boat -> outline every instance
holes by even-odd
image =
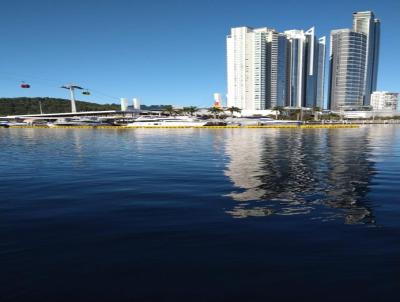
[[[245,118],[228,118],[227,121],[228,125],[249,126],[254,126],[273,125],[300,125],[302,121],[292,120],[278,120],[270,118],[254,117],[247,117]]]
[[[52,128],[55,127],[73,127],[86,126],[93,127],[109,125],[111,124],[103,122],[102,121],[96,118],[82,117],[78,118],[62,118],[55,120],[57,121],[47,123],[47,126]]]
[[[13,121],[15,122],[9,122],[2,124],[5,125],[7,126],[5,127],[13,127],[24,126],[28,126],[29,124],[25,122]]]
[[[163,117],[157,116],[158,117],[146,116],[140,116],[132,122],[126,124],[126,127],[201,127],[206,125],[208,121],[203,121],[195,119],[190,117],[184,116],[167,117]]]
[[[0,121],[0,128],[8,128],[9,126],[7,121]]]
[[[296,120],[278,120],[270,118],[260,118],[260,124],[263,125],[299,125],[303,122]]]

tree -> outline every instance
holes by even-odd
[[[312,108],[312,113],[314,117],[314,120],[318,120],[318,114],[322,113],[321,112],[321,108],[317,106]]]
[[[190,107],[185,107],[183,108],[183,112],[185,112],[189,114],[191,116],[192,116],[198,111],[200,110],[197,107],[193,106],[188,106]]]
[[[173,115],[183,115],[185,113],[184,109],[174,109],[173,111]]]
[[[280,106],[276,106],[272,109],[276,111],[276,114],[275,119],[278,119],[278,115],[281,116],[282,116],[284,111],[284,107]]]
[[[208,109],[208,113],[209,111],[212,115],[213,113],[214,118],[216,119],[218,115],[222,113],[224,111],[221,108],[217,107],[212,107]]]
[[[47,114],[52,113],[58,113],[71,112],[71,104],[70,100],[64,99],[44,97],[26,98],[28,97],[18,97],[16,98],[0,98],[0,116],[13,115],[36,114],[40,114],[40,107],[42,107],[42,111]],[[88,102],[76,101],[77,107],[79,111],[93,111],[116,110],[120,110],[120,105],[116,104],[99,104]]]
[[[295,120],[300,120],[300,118],[302,114],[302,110],[300,109],[289,109],[289,113],[290,119]]]
[[[234,112],[240,113],[242,110],[240,108],[233,106],[232,106],[228,108],[228,110],[231,114],[232,117]]]
[[[334,113],[330,113],[329,116],[330,121],[331,119],[335,120],[339,120],[341,117],[341,115]]]
[[[295,109],[296,119],[296,120],[300,120],[301,119],[302,111],[301,109]]]
[[[165,113],[172,116],[172,114],[173,116],[176,112],[172,105],[166,105],[163,110],[163,113]]]
[[[0,98],[0,116],[13,115],[36,114],[40,114],[40,107],[42,107],[42,111],[47,114],[54,113],[66,113],[71,112],[71,100],[48,97],[36,97],[32,98],[24,97],[18,97],[16,98]],[[76,101],[78,111],[94,111],[121,110],[121,105],[113,103],[111,104],[99,104],[91,102]],[[141,105],[141,110],[163,110],[169,105]]]

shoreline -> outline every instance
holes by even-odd
[[[55,127],[39,126],[11,126],[3,129],[8,129],[12,128],[16,129],[36,129],[34,128],[43,129],[122,129],[126,130],[133,129],[261,129],[265,128],[276,129],[324,129],[347,128],[358,128],[361,126],[358,124],[319,124],[317,125],[313,124],[311,125],[271,125],[249,126],[197,126],[199,127],[193,126],[138,126],[134,127],[118,126],[59,126]]]

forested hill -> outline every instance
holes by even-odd
[[[41,104],[43,113],[58,113],[71,112],[71,104],[70,100],[54,98],[0,98],[0,116],[12,115],[35,114],[40,114],[40,107],[39,103],[41,100]],[[120,109],[120,106],[116,104],[108,104],[104,105],[93,103],[88,102],[76,101],[77,110],[80,111],[111,110],[116,110]]]
[[[49,113],[58,113],[71,112],[71,105],[70,100],[55,98],[28,98],[23,97],[19,98],[0,98],[0,116],[31,114],[40,114],[40,107],[39,102],[41,102],[42,110],[44,114]],[[100,104],[88,102],[76,101],[77,111],[91,111],[114,110],[120,110],[120,104]],[[142,109],[149,109],[156,110],[164,108],[164,105],[156,105],[146,106],[142,105]]]

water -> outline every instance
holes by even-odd
[[[53,129],[0,129],[0,301],[295,301],[397,301],[400,269],[400,126],[372,126],[358,129],[215,129],[145,129],[125,130]]]

